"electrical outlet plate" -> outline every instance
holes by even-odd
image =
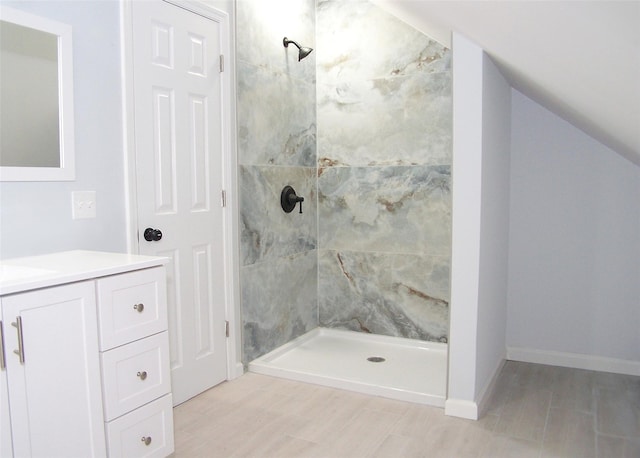
[[[72,218],[77,219],[96,218],[96,191],[74,191],[72,194]]]

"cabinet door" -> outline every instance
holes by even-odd
[[[67,456],[105,456],[105,442],[99,361],[94,282],[83,282],[3,297],[2,301],[7,361],[7,375],[14,451],[16,456]],[[13,351],[22,349],[23,363]]]
[[[6,352],[3,345],[4,341],[2,331],[3,333],[3,324],[0,320],[0,457],[9,457],[13,456],[12,440],[11,435],[11,427],[9,413],[9,407],[7,383],[5,360]]]

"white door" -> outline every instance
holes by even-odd
[[[178,404],[227,379],[224,249],[224,216],[221,199],[223,166],[221,48],[221,23],[162,1],[133,1],[132,6],[133,32],[134,106],[139,244],[140,254],[167,256],[172,260],[167,267],[168,281],[168,300],[173,400]],[[162,233],[151,233],[148,241],[143,235],[148,228]]]

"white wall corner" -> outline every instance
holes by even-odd
[[[480,256],[481,188],[482,146],[482,49],[464,38],[454,34],[453,59],[454,63],[453,74],[453,168],[452,217],[451,291],[448,393],[452,400],[474,399],[476,376],[479,262]]]
[[[482,390],[477,398],[476,402],[478,411],[478,418],[482,417],[486,412],[488,408],[490,402],[493,396],[496,385],[500,374],[506,362],[506,350],[505,353],[501,359],[499,360],[491,378],[487,384]]]
[[[573,368],[629,375],[640,376],[640,361],[636,361],[605,357],[590,355],[532,349],[519,347],[507,347],[507,359],[509,360]]]
[[[494,370],[491,378],[487,384],[480,393],[476,401],[471,401],[459,399],[447,399],[445,402],[445,415],[458,417],[473,420],[477,420],[483,416],[486,412],[493,395],[499,376],[506,361],[506,355],[499,360],[498,364]]]
[[[479,411],[477,403],[472,401],[457,399],[447,399],[445,402],[445,415],[468,419],[473,420],[478,420],[479,416]]]

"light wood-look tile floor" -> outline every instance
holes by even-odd
[[[628,376],[507,361],[501,373],[487,414],[479,422],[445,416],[442,409],[387,399],[250,373],[215,387],[174,409],[176,458],[207,457],[452,457],[567,457],[640,458],[640,377]]]

